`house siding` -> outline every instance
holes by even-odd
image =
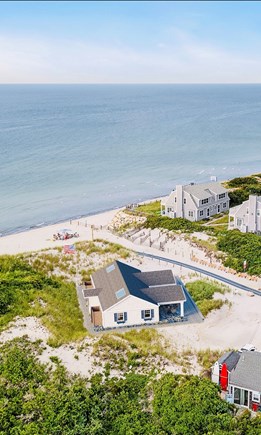
[[[122,301],[118,303],[112,307],[103,312],[103,328],[109,328],[127,326],[140,325],[148,323],[155,323],[159,322],[159,309],[158,305],[154,304],[138,298],[134,296],[130,295]],[[154,309],[154,318],[150,321],[142,319],[142,311],[149,309]],[[127,314],[127,321],[120,323],[115,322],[114,315],[116,313],[124,313],[125,311]]]
[[[261,198],[254,195],[250,195],[248,200],[244,202],[239,206],[234,207],[230,209],[229,218],[229,229],[237,229],[243,232],[250,232],[254,233],[261,234]]]

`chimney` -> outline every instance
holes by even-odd
[[[183,186],[181,185],[177,185],[176,188],[177,201],[176,206],[176,217],[181,217],[182,219],[184,214],[183,211]]]

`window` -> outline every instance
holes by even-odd
[[[258,208],[257,212],[257,216],[260,216],[260,210]]]
[[[226,208],[227,204],[228,203],[223,203],[223,208]]]
[[[123,288],[121,288],[121,289],[115,292],[116,298],[119,299],[120,299],[126,295],[125,289]]]
[[[247,215],[249,213],[249,209],[247,207],[246,212]]]
[[[117,322],[123,322],[124,320],[124,313],[123,312],[121,313],[117,313]]]
[[[109,273],[113,271],[114,269],[115,271],[115,267],[113,263],[112,265],[111,265],[106,268],[106,272]]]
[[[188,214],[189,217],[193,217],[193,211],[189,211]]]
[[[259,404],[260,400],[260,396],[259,392],[253,392],[252,395],[252,399],[254,402],[258,402]]]
[[[186,204],[186,198],[184,198],[184,204]]]
[[[114,321],[117,323],[125,323],[127,320],[127,312],[121,312],[119,313],[114,313]]]
[[[177,197],[175,197],[175,204],[177,201]]]
[[[151,320],[154,316],[154,309],[149,309],[145,310],[142,310],[141,313],[141,318],[145,320]]]
[[[207,198],[202,200],[202,204],[207,204],[209,201],[209,199]]]
[[[219,194],[218,197],[220,199],[225,198],[226,197],[226,193],[221,193],[223,194]]]
[[[199,216],[203,216],[204,212],[202,209],[199,213]]]

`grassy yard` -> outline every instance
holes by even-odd
[[[161,203],[158,199],[157,201],[153,201],[148,203],[139,205],[134,209],[126,209],[125,212],[130,213],[135,215],[140,214],[144,216],[160,216],[161,210]]]

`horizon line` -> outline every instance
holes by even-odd
[[[130,82],[110,82],[106,83],[96,82],[91,83],[87,82],[68,82],[64,83],[58,82],[29,82],[19,82],[11,83],[13,82],[3,83],[0,82],[0,86],[11,85],[260,85],[261,82],[224,82],[226,83],[220,82],[188,82],[184,83],[176,82],[170,82],[166,83],[158,82],[136,82],[138,83]]]

